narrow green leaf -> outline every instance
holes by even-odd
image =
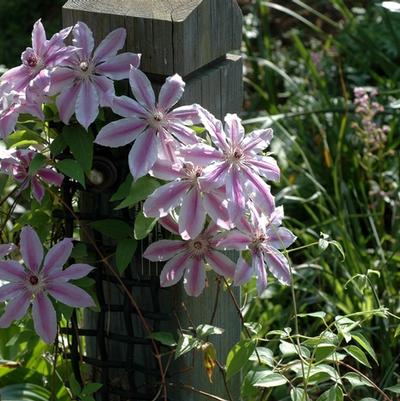
[[[253,353],[255,349],[255,343],[250,340],[243,340],[234,345],[234,346],[229,352],[227,356],[226,365],[226,371],[227,379],[230,380],[233,376],[239,372],[248,361],[250,357]]]
[[[183,334],[179,339],[175,353],[175,359],[177,359],[192,350],[199,344],[197,339],[193,338],[192,336],[187,334]]]
[[[75,159],[87,174],[90,170],[92,165],[93,159],[93,137],[91,133],[86,131],[83,127],[75,125],[73,126],[67,126],[63,128],[62,135],[63,139],[70,149],[71,152]]]
[[[116,252],[116,265],[119,272],[122,273],[127,268],[129,264],[132,260],[136,250],[137,246],[137,241],[132,238],[126,238],[128,239],[123,239],[118,242]]]
[[[134,235],[135,239],[139,240],[143,239],[151,232],[158,220],[157,218],[147,218],[144,216],[142,211],[140,211],[137,215],[135,220]]]
[[[94,393],[99,390],[103,387],[103,384],[99,383],[88,383],[87,386],[86,384],[82,390],[82,394],[87,395]]]
[[[335,352],[336,348],[336,346],[331,344],[323,343],[318,345],[317,346],[315,350],[315,358],[316,362],[320,362],[326,359]]]
[[[132,235],[132,227],[127,223],[121,220],[113,219],[103,219],[105,220],[100,220],[90,223],[90,226],[97,231],[111,238],[118,240],[122,240],[128,238]]]
[[[71,391],[74,396],[78,396],[81,392],[81,387],[76,379],[74,374],[72,372],[69,379],[69,386]]]
[[[356,360],[362,364],[370,368],[371,368],[371,366],[365,354],[359,347],[352,345],[351,345],[344,348],[345,351]]]
[[[394,393],[399,394],[400,394],[400,384],[395,385],[390,387],[388,387],[384,389]]]
[[[326,313],[322,311],[316,311],[318,312],[306,313],[296,315],[299,317],[315,317],[323,320],[326,316]]]
[[[376,354],[372,347],[366,338],[360,333],[353,332],[352,334],[352,338],[372,357],[377,364],[378,364],[378,362]]]
[[[361,386],[366,386],[373,387],[373,384],[372,384],[367,380],[360,375],[354,372],[347,372],[343,377],[343,379],[345,379],[349,382],[352,387],[353,388]]]
[[[246,377],[254,387],[260,387],[267,388],[276,387],[287,383],[287,379],[283,375],[276,373],[269,369],[262,369],[254,371],[250,371]]]
[[[31,175],[35,175],[38,170],[43,167],[48,159],[42,154],[41,153],[37,153],[32,160],[29,166],[28,174]]]
[[[57,156],[63,152],[66,149],[67,145],[62,136],[63,135],[59,135],[51,142],[50,146],[50,150],[53,156]]]
[[[168,346],[173,347],[177,345],[176,341],[172,333],[168,332],[153,332],[150,337],[155,340],[159,342],[164,345]]]
[[[84,172],[82,168],[79,163],[75,160],[70,159],[66,159],[58,162],[57,161],[56,167],[60,172],[76,180],[77,181],[85,188],[85,177]]]
[[[23,144],[38,144],[36,143],[46,144],[46,141],[36,132],[31,130],[27,130],[19,130],[14,132],[7,136],[4,140],[8,148],[12,148],[23,147]]]
[[[116,201],[121,200],[128,196],[130,191],[131,186],[133,181],[132,175],[128,173],[128,175],[124,181],[119,187],[115,193],[111,197],[110,201]]]
[[[198,337],[205,337],[209,335],[218,335],[223,334],[224,331],[225,330],[211,325],[205,324],[201,324],[203,325],[199,325],[196,329],[196,333]]]
[[[140,178],[135,182],[131,186],[129,192],[127,196],[119,205],[115,207],[115,210],[119,210],[128,207],[130,207],[145,199],[157,189],[161,184],[155,179],[149,176],[145,176]]]

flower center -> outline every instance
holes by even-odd
[[[165,118],[164,114],[160,111],[154,111],[150,117],[149,116],[148,122],[150,126],[156,129],[159,129],[163,124]]]
[[[22,61],[24,65],[29,67],[32,68],[36,68],[39,63],[39,58],[32,48],[28,48],[23,52],[22,57]]]
[[[194,185],[195,184],[197,183],[197,179],[202,176],[202,168],[198,166],[195,166],[191,163],[184,163],[183,166],[183,168],[188,180],[193,181]]]
[[[38,284],[39,280],[39,278],[37,276],[33,275],[31,275],[29,279],[30,284],[34,286]]]
[[[86,61],[82,61],[79,66],[79,68],[80,68],[82,72],[87,72],[89,68],[89,63]]]
[[[200,237],[198,237],[194,239],[189,241],[188,245],[191,252],[194,256],[203,256],[208,252],[210,245],[208,241],[204,238]]]

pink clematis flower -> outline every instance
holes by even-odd
[[[27,89],[27,92],[35,90],[36,86],[34,82],[43,70],[48,70],[55,66],[69,56],[75,49],[69,46],[65,46],[64,41],[69,34],[72,28],[66,28],[55,34],[47,41],[46,34],[43,25],[39,19],[34,25],[32,33],[32,47],[28,47],[21,55],[22,65],[9,70],[1,77],[1,81],[6,81],[12,83],[13,89],[18,92]],[[50,77],[47,73],[47,84],[50,84]],[[39,79],[44,79],[42,75]],[[27,86],[31,83],[30,87]]]
[[[216,243],[216,234],[219,229],[217,225],[211,223],[205,231],[195,238],[188,241],[174,240],[161,240],[151,244],[144,253],[144,257],[152,261],[164,261],[168,260],[163,269],[160,276],[160,283],[162,287],[166,287],[174,285],[184,276],[184,287],[187,294],[196,297],[201,294],[205,286],[206,277],[205,262],[218,274],[228,278],[233,278],[235,270],[235,263],[222,253],[218,251]],[[178,225],[169,217],[160,220],[160,223],[178,235]]]
[[[25,190],[30,184],[33,197],[39,202],[41,202],[44,196],[45,192],[42,182],[57,186],[61,186],[64,176],[48,167],[44,167],[37,170],[33,175],[29,174],[29,170],[30,164],[35,156],[36,156],[38,152],[29,149],[19,150],[11,154],[11,157],[0,159],[0,167],[2,172],[10,174],[19,183],[21,183],[20,191]]]
[[[14,130],[19,116],[22,113],[28,113],[41,119],[45,118],[44,117],[41,107],[41,103],[37,101],[39,98],[31,96],[28,101],[25,92],[18,92],[13,89],[11,83],[6,81],[0,83],[0,138],[4,139]],[[39,81],[38,80],[37,85],[43,81]]]
[[[269,187],[265,182],[262,177],[275,181],[280,179],[280,171],[275,160],[271,157],[260,154],[269,144],[273,134],[271,129],[255,131],[245,136],[243,127],[240,119],[237,115],[228,114],[225,118],[225,132],[221,122],[203,108],[199,108],[199,115],[202,123],[210,134],[213,142],[218,149],[203,143],[185,147],[179,150],[179,155],[185,159],[199,165],[205,166],[204,175],[201,179],[201,186],[205,191],[225,185],[228,202],[228,208],[231,220],[234,222],[243,215],[248,199],[251,199],[268,214],[272,213],[275,207],[274,200]]]
[[[178,219],[180,236],[186,240],[197,237],[202,232],[206,218],[206,214],[210,215],[213,221],[223,228],[228,229],[232,227],[229,217],[225,191],[221,188],[215,189],[208,192],[203,192],[198,181],[202,175],[202,168],[189,162],[185,163],[180,162],[174,164],[168,160],[159,160],[153,166],[150,174],[160,179],[167,180],[175,180],[158,188],[148,197],[143,206],[143,212],[146,217],[162,217],[166,216],[177,207],[181,206]]]
[[[15,245],[11,243],[9,244],[0,244],[0,258],[3,258],[8,255],[13,251],[16,249]]]
[[[99,107],[111,106],[115,91],[113,81],[127,78],[129,73],[130,65],[138,66],[140,62],[140,56],[133,53],[124,53],[117,55],[118,51],[123,48],[126,37],[126,29],[118,28],[107,35],[94,52],[94,40],[92,32],[84,22],[78,22],[73,29],[73,43],[78,49],[74,53],[52,72],[50,94],[60,94],[55,101],[62,121],[67,125],[74,112],[79,123],[87,129],[97,116]]]
[[[67,261],[73,248],[72,239],[66,238],[51,248],[43,260],[43,247],[37,234],[31,227],[27,226],[21,230],[20,250],[25,266],[13,261],[0,261],[0,279],[9,282],[0,288],[0,301],[9,300],[4,313],[0,319],[0,328],[9,327],[13,321],[21,319],[26,313],[30,304],[32,303],[32,312],[35,330],[45,342],[52,343],[55,339],[57,331],[57,322],[55,309],[48,296],[49,294],[58,301],[73,307],[86,307],[95,306],[92,298],[85,291],[69,282],[86,276],[94,267],[86,264],[74,264],[65,270],[61,269]]]
[[[133,145],[129,154],[129,165],[131,173],[135,180],[147,174],[161,154],[175,162],[175,147],[181,143],[186,144],[198,143],[198,139],[193,130],[186,126],[195,124],[198,120],[197,108],[193,105],[179,107],[171,111],[171,109],[183,95],[185,84],[180,76],[176,74],[167,78],[160,91],[158,102],[156,104],[155,95],[150,82],[144,73],[132,66],[129,76],[131,89],[137,101],[124,96],[115,98],[112,109],[117,114],[125,118],[106,125],[100,132],[94,142],[104,146],[115,147],[124,146],[134,141]]]
[[[237,222],[238,230],[233,230],[223,235],[221,239],[217,242],[218,246],[224,249],[246,250],[250,250],[252,258],[252,265],[250,266],[243,257],[239,258],[234,281],[236,285],[241,285],[248,281],[253,273],[257,278],[257,288],[259,295],[267,288],[267,276],[265,265],[266,264],[273,275],[283,284],[288,285],[291,280],[291,274],[289,264],[287,258],[277,249],[288,248],[297,238],[287,229],[280,226],[283,216],[283,208],[279,207],[273,212],[269,218],[259,212],[251,204],[250,208],[250,221],[243,217]]]

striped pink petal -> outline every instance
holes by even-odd
[[[61,186],[62,183],[65,176],[59,173],[58,173],[50,168],[43,168],[39,170],[38,169],[37,175],[42,179],[49,184],[51,184],[57,186]]]
[[[109,33],[100,43],[94,52],[93,57],[94,62],[98,63],[116,55],[118,51],[122,49],[124,45],[126,38],[126,30],[123,28],[118,28]]]
[[[187,105],[176,108],[168,113],[168,119],[172,122],[179,122],[183,124],[192,125],[199,124],[200,120],[198,111],[198,107],[197,103],[192,105]]]
[[[257,283],[256,285],[259,296],[260,295],[264,292],[267,287],[267,276],[266,267],[265,269],[263,254],[259,251],[257,251],[253,253],[252,262],[252,268],[255,274],[257,279]]]
[[[33,49],[37,55],[42,56],[44,52],[44,47],[46,40],[46,34],[42,23],[40,19],[39,20],[35,22],[32,33],[32,45]]]
[[[36,295],[33,301],[32,308],[32,314],[34,326],[36,332],[45,342],[49,344],[54,342],[56,337],[57,329],[57,322],[56,313],[52,303],[44,293],[40,293]]]
[[[134,178],[136,180],[141,177],[146,175],[153,166],[157,159],[157,145],[158,141],[155,128],[149,128],[140,134],[134,143],[130,152],[129,151],[128,160],[130,171]]]
[[[59,112],[61,120],[66,124],[68,124],[70,119],[75,111],[75,105],[77,100],[78,94],[80,91],[81,83],[79,82],[73,86],[66,89],[57,97],[56,102],[57,108]]]
[[[73,29],[73,45],[80,49],[80,53],[83,59],[89,59],[92,53],[94,46],[94,40],[92,32],[86,24],[82,22],[78,22]]]
[[[0,247],[0,258],[4,258],[3,257],[8,255],[9,254],[16,249],[15,245],[11,243],[7,244],[1,244]]]
[[[30,304],[31,298],[31,294],[27,292],[23,292],[22,294],[18,295],[14,298],[8,302],[7,306],[4,313],[0,319],[0,328],[5,328],[10,326],[13,321],[21,319],[25,315]]]
[[[279,249],[285,249],[289,247],[296,240],[296,236],[289,230],[283,227],[279,227],[271,226],[267,231],[267,238],[266,242],[273,247]]]
[[[160,219],[159,219],[158,223],[163,227],[170,231],[171,232],[177,235],[179,235],[179,227],[177,222],[170,214]]]
[[[190,183],[183,181],[175,181],[166,184],[158,188],[148,197],[143,206],[143,212],[145,216],[150,217],[163,217],[167,215],[174,209],[182,203],[184,196],[189,189],[191,185]]]
[[[177,103],[184,93],[185,83],[182,79],[180,75],[176,74],[167,78],[165,82],[162,86],[160,91],[158,103],[158,107],[165,111],[166,111],[173,107]]]
[[[76,280],[87,276],[94,268],[94,267],[87,264],[77,263],[79,264],[74,264],[68,267],[67,269],[63,270],[53,271],[49,272],[48,279],[53,280],[59,280],[63,281]]]
[[[45,194],[45,191],[43,186],[40,182],[36,177],[32,177],[31,181],[32,195],[40,204]]]
[[[24,283],[20,282],[16,283],[12,283],[6,284],[0,287],[0,302],[2,302],[6,300],[14,298],[20,294],[25,288]]]
[[[75,109],[76,117],[79,123],[87,130],[90,124],[93,123],[97,116],[99,111],[99,97],[97,93],[96,88],[93,83],[89,80],[84,80],[81,85],[77,98]]]
[[[180,253],[168,261],[165,265],[163,269],[160,274],[160,283],[161,287],[168,287],[174,285],[181,279],[186,268],[191,259],[187,253]]]
[[[214,271],[218,274],[227,278],[233,278],[235,273],[236,264],[227,256],[218,251],[210,250],[205,256],[206,260],[210,265]]]
[[[0,118],[0,138],[4,139],[5,138],[12,132],[14,131],[17,120],[18,120],[19,114],[18,112],[14,112],[4,116]]]
[[[207,167],[204,168],[203,172],[203,176],[199,178],[200,186],[202,191],[210,191],[221,187],[225,185],[230,165],[225,161],[220,162],[211,164]]]
[[[277,164],[276,160],[271,157],[257,155],[252,158],[248,160],[248,164],[257,171],[258,174],[272,181],[279,181],[280,177],[280,170]]]
[[[29,226],[25,226],[21,231],[20,240],[20,248],[21,254],[26,265],[32,272],[38,272],[39,268],[41,265],[43,258],[43,247],[39,238],[36,232],[33,228]]]
[[[150,171],[150,174],[154,177],[167,181],[175,180],[184,176],[181,165],[176,163],[172,163],[171,161],[167,160],[157,160]]]
[[[243,285],[249,281],[252,275],[253,271],[251,267],[249,265],[244,259],[245,258],[240,257],[238,261],[234,276],[234,284],[235,286],[239,286]]]
[[[99,76],[95,75],[97,76],[92,76],[91,81],[95,88],[99,99],[99,103],[101,107],[111,107],[112,105],[115,94],[114,85],[112,80],[104,76]]]
[[[168,132],[172,133],[178,140],[184,144],[189,145],[197,144],[199,141],[199,139],[196,134],[195,131],[188,127],[180,123],[176,122],[172,123],[170,123],[168,127]]]
[[[222,228],[229,230],[232,226],[229,216],[227,205],[227,200],[217,192],[213,191],[214,192],[203,193],[203,206],[207,213],[216,224]]]
[[[205,280],[206,276],[205,272],[204,263],[201,258],[190,258],[188,261],[187,266],[184,277],[184,287],[187,294],[194,297],[198,297],[202,292],[205,286]]]
[[[269,129],[256,130],[249,134],[245,136],[242,142],[243,150],[245,152],[249,152],[258,153],[264,150],[268,147],[273,136],[273,132],[271,128],[267,128]]]
[[[207,166],[211,163],[218,161],[222,161],[224,157],[222,153],[214,148],[208,145],[204,144],[194,144],[196,145],[191,145],[183,147],[179,151],[179,155],[183,157],[185,160],[190,161],[196,165],[201,166]]]
[[[143,256],[151,261],[157,262],[164,261],[170,259],[179,253],[183,251],[186,247],[185,242],[178,240],[160,240],[149,245],[143,255]]]
[[[44,260],[43,267],[43,274],[46,275],[62,270],[62,268],[69,258],[73,248],[72,238],[65,238],[52,247],[47,254]]]
[[[18,263],[14,261],[7,261],[1,260],[0,263],[0,280],[2,280],[12,282],[17,282],[21,281],[25,279],[25,272],[22,266]]]
[[[183,200],[182,206],[180,210],[179,217],[179,232],[182,238],[186,240],[193,238],[195,238],[202,232],[206,218],[206,213],[203,207],[201,198],[200,193],[196,187],[194,187],[187,193]]]
[[[246,204],[246,199],[243,186],[240,177],[241,179],[238,169],[233,167],[230,171],[226,176],[226,191],[228,203],[228,210],[231,221],[235,222],[244,212]]]
[[[75,71],[68,68],[59,67],[54,70],[51,74],[51,82],[49,92],[50,95],[55,95],[57,94],[66,88],[70,87],[74,84],[74,80],[77,76],[77,73]]]
[[[271,247],[267,247],[264,252],[264,257],[269,269],[274,276],[281,283],[285,285],[289,285],[291,281],[291,273],[289,264],[287,258],[279,251]]]
[[[226,128],[225,129],[230,140],[233,145],[236,146],[240,143],[244,136],[244,129],[241,123],[241,119],[235,114],[227,114],[225,117]]]
[[[233,230],[226,233],[219,239],[217,243],[217,247],[227,250],[243,250],[248,249],[252,241],[249,236],[240,232],[241,231]]]
[[[143,72],[136,68],[132,67],[129,74],[129,79],[131,88],[134,95],[136,99],[140,104],[144,106],[150,111],[154,109],[155,105],[155,97],[154,92],[152,88],[151,83],[147,77]]]
[[[119,147],[124,146],[130,143],[136,139],[143,131],[147,125],[146,121],[135,118],[125,118],[110,123],[102,128],[96,138],[94,142],[103,146],[113,147]]]
[[[112,108],[113,112],[123,117],[136,117],[147,118],[148,112],[144,107],[134,100],[126,96],[122,96],[120,97],[115,97],[113,101]]]
[[[138,54],[130,53],[123,53],[108,59],[104,62],[96,67],[96,73],[107,77],[113,80],[120,80],[128,78],[131,66],[138,68],[140,63],[140,57]]]
[[[92,298],[87,292],[80,288],[72,284],[65,282],[61,282],[57,283],[53,282],[47,286],[48,293],[57,300],[67,305],[74,307],[90,307],[95,305],[95,304]]]

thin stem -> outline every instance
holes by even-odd
[[[229,401],[225,399],[206,392],[195,388],[195,387],[190,385],[179,383],[169,382],[168,384],[169,386],[178,387],[189,390],[193,392],[204,396],[209,398],[213,400],[220,401]]]

